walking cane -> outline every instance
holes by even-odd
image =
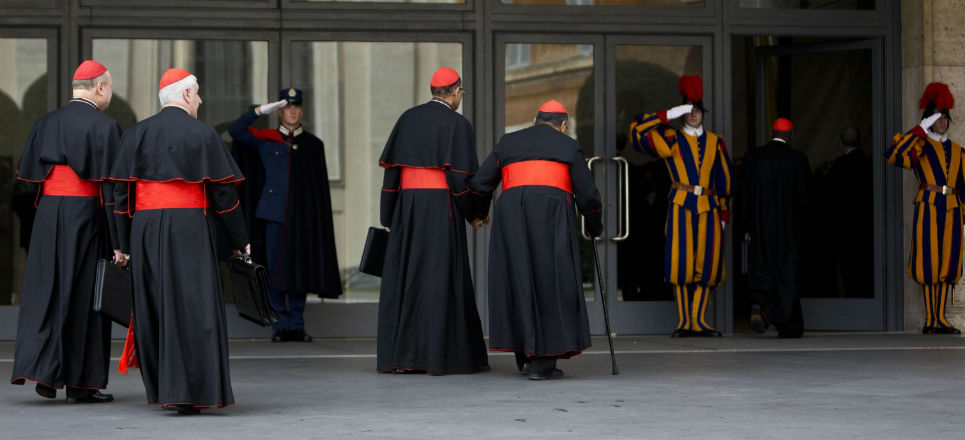
[[[603,279],[599,256],[596,246],[595,240],[591,240],[591,246],[593,250],[598,282],[601,292],[601,297],[603,308],[606,331],[611,358],[612,370],[612,375],[618,375],[619,371],[616,362],[610,326],[607,301],[606,290]]]

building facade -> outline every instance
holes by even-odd
[[[305,126],[325,141],[340,263],[346,295],[337,300],[311,303],[305,312],[309,333],[320,336],[373,336],[380,280],[357,272],[367,227],[377,224],[381,173],[376,160],[399,113],[429,98],[428,79],[437,66],[449,65],[462,73],[467,92],[461,112],[474,123],[480,159],[490,152],[500,135],[531,125],[537,107],[549,98],[561,101],[572,113],[571,133],[583,146],[606,203],[606,232],[598,242],[614,327],[617,333],[669,333],[676,318],[671,293],[661,279],[665,169],[627,148],[626,125],[638,113],[665,109],[680,103],[676,81],[680,75],[700,74],[704,81],[707,128],[725,137],[738,170],[745,151],[764,142],[770,121],[779,116],[791,117],[797,129],[795,146],[810,157],[816,198],[802,289],[806,327],[813,330],[913,331],[922,325],[921,291],[905,274],[915,177],[885,165],[882,154],[893,134],[913,126],[918,119],[917,98],[926,83],[941,80],[965,103],[965,7],[962,0],[405,0],[392,1],[238,0],[0,0],[0,339],[13,338],[25,253],[18,246],[19,220],[9,208],[16,164],[31,123],[69,98],[70,72],[85,57],[107,64],[114,78],[114,99],[108,112],[126,127],[157,112],[156,84],[166,67],[182,67],[198,75],[204,103],[198,117],[218,129],[230,148],[227,126],[251,105],[271,101],[282,86],[305,90]],[[866,218],[841,220],[825,201],[834,195],[823,179],[839,151],[837,134],[847,124],[862,131],[861,150],[871,159],[873,180],[867,183]],[[739,243],[729,230],[726,237],[727,281],[715,291],[712,304],[714,325],[725,332],[746,330],[747,306],[743,293]],[[487,229],[471,234],[477,300],[486,321]],[[584,240],[584,280],[593,330],[602,333],[602,312],[588,245]],[[857,263],[840,258],[842,245],[826,233],[845,222],[866,240]],[[947,315],[959,327],[965,326],[962,289],[957,289]],[[240,320],[229,322],[233,336],[256,336],[262,331]],[[952,123],[950,138],[965,142],[965,124]],[[962,104],[951,113],[955,122],[963,120]],[[856,276],[863,281],[858,289],[844,279]]]

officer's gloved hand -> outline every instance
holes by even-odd
[[[942,117],[942,113],[938,112],[922,120],[920,124],[919,124],[921,128],[927,132],[935,123],[939,119]]]
[[[692,104],[686,104],[678,106],[672,108],[667,111],[667,119],[670,120],[676,119],[684,115],[691,113],[693,106]]]
[[[262,105],[256,108],[256,112],[260,115],[265,115],[270,114],[286,106],[288,102],[284,99],[278,101]]]

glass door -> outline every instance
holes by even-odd
[[[799,288],[806,329],[884,331],[883,230],[881,211],[884,202],[882,181],[885,163],[881,159],[886,142],[883,136],[882,42],[878,40],[825,41],[797,40],[785,37],[760,37],[755,49],[756,89],[755,109],[756,145],[762,145],[768,138],[770,124],[778,115],[791,118],[795,131],[792,147],[807,154],[812,169],[808,226],[802,248],[800,278],[806,281]]]

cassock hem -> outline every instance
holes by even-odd
[[[489,351],[503,352],[524,353],[528,358],[537,357],[553,357],[559,359],[568,359],[581,353],[592,346],[588,346],[581,349],[573,349],[560,351],[554,350],[555,354],[533,354],[527,353],[524,349],[516,348],[495,348],[491,347]]]
[[[376,370],[380,373],[391,373],[395,370],[418,371],[424,371],[430,375],[466,374],[471,374],[489,371],[491,368],[487,363],[486,365],[474,367],[466,368],[448,369],[444,370],[428,368],[424,366],[402,366],[380,367]]]

